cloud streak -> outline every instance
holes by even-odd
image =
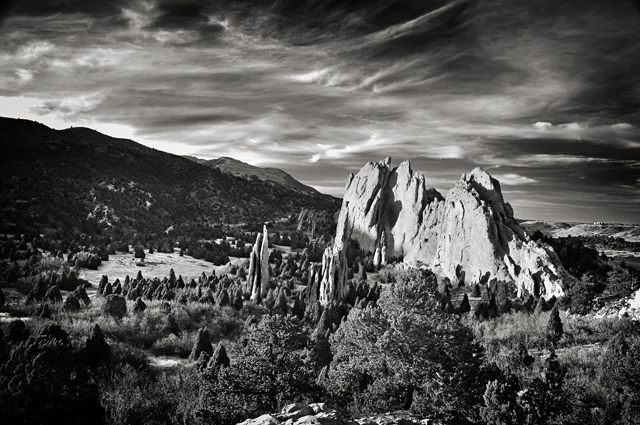
[[[58,128],[81,124],[172,152],[211,158],[227,155],[256,165],[281,167],[302,181],[339,196],[348,175],[368,161],[391,157],[411,160],[415,170],[426,173],[428,182],[444,192],[463,174],[478,165],[486,168],[512,190],[508,195],[519,216],[571,220],[579,216],[592,221],[638,221],[637,212],[628,207],[640,191],[640,75],[640,14],[631,2],[567,1],[534,3],[522,0],[451,1],[383,0],[333,2],[312,0],[188,0],[137,1],[18,0],[6,11],[0,27],[0,111],[3,115],[34,119]],[[609,208],[588,213],[594,192],[611,201]]]

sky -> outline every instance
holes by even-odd
[[[13,0],[0,5],[0,116],[30,119],[58,129],[84,125],[115,137],[128,138],[163,151],[209,159],[227,156],[258,166],[280,168],[322,192],[341,197],[349,174],[357,172],[366,162],[392,157],[394,165],[409,159],[415,171],[425,174],[427,184],[445,194],[464,173],[480,166],[500,181],[505,199],[513,205],[516,217],[559,221],[640,223],[640,2],[628,0],[185,0]]]

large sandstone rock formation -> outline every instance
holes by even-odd
[[[249,272],[247,276],[247,291],[251,294],[250,299],[259,304],[266,294],[268,287],[269,273],[268,258],[269,260],[267,225],[263,226],[263,234],[258,234],[250,258]]]
[[[322,304],[341,297],[341,291],[345,291],[347,271],[345,248],[350,241],[357,241],[360,249],[373,253],[375,266],[384,265],[394,259],[403,258],[407,264],[427,266],[439,274],[455,281],[463,280],[468,283],[487,282],[491,279],[515,282],[519,295],[529,294],[549,296],[562,294],[561,283],[566,273],[554,251],[549,247],[532,241],[515,221],[511,206],[504,202],[499,182],[479,167],[461,177],[445,198],[435,189],[426,187],[424,176],[413,172],[408,161],[403,162],[396,168],[391,168],[391,162],[389,158],[379,163],[367,163],[356,176],[352,174],[348,180],[338,222],[336,240],[332,251],[325,253],[323,260],[323,279],[320,294]]]

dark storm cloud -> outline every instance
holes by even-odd
[[[463,173],[481,165],[499,179],[518,216],[565,219],[588,216],[590,198],[595,211],[589,220],[637,221],[634,202],[640,189],[640,76],[640,14],[631,1],[419,0],[260,0],[62,1],[40,2],[26,0],[13,3],[0,29],[0,107],[0,112],[38,119],[52,126],[84,125],[165,150],[209,158],[229,156],[261,166],[275,166],[324,191],[340,196],[349,172],[355,172],[365,163],[393,155],[395,164],[410,158],[415,170],[426,174],[428,184],[445,193]]]

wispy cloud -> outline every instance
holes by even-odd
[[[572,218],[593,192],[616,186],[616,191],[602,195],[611,199],[611,221],[632,221],[635,216],[624,207],[624,198],[636,197],[640,155],[640,78],[636,70],[640,68],[640,15],[629,3],[590,1],[548,2],[543,9],[526,0],[449,1],[381,0],[354,3],[311,0],[283,0],[267,3],[258,0],[138,1],[17,1],[0,28],[0,114],[38,120],[53,127],[84,125],[176,153],[212,158],[226,155],[254,164],[284,168],[302,181],[339,195],[350,172],[356,171],[366,162],[392,155],[396,160],[409,159],[434,187],[445,192],[463,173],[478,165],[489,169],[505,185],[517,189],[508,200],[539,215]],[[533,208],[530,198],[546,206]]]

